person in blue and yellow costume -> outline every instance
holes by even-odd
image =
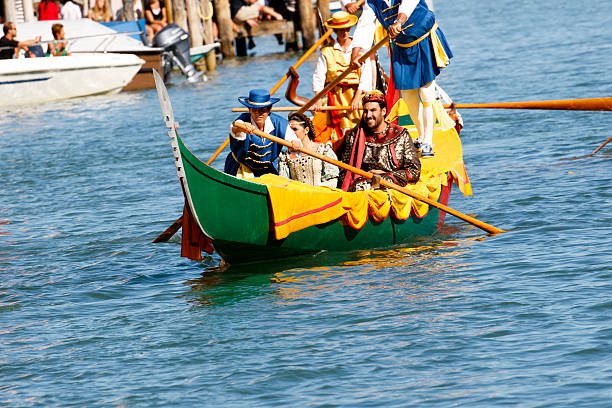
[[[418,130],[419,136],[417,141],[421,148],[421,157],[433,157],[433,138],[434,114],[432,106],[436,97],[434,80],[447,65],[452,57],[452,53],[444,35],[438,25],[433,12],[429,9],[425,0],[367,0],[355,31],[353,53],[351,58],[354,64],[359,65],[357,61],[361,51],[371,48],[377,19],[393,38],[392,57],[392,74],[396,90],[401,90],[401,96],[409,108],[410,115]]]
[[[359,123],[360,118],[361,96],[364,92],[371,91],[373,86],[371,64],[365,64],[361,69],[352,72],[339,84],[327,94],[327,100],[328,106],[352,106],[353,110],[343,111],[328,111],[328,118],[327,125],[335,130],[335,134],[331,138],[335,146],[340,142],[346,133]],[[327,27],[333,29],[336,37],[334,45],[323,47],[313,75],[312,88],[315,93],[320,92],[326,85],[334,80],[350,66],[353,47],[353,42],[350,36],[350,28],[357,23],[358,18],[343,11],[335,12],[325,23]],[[322,104],[319,99],[312,108],[316,111],[321,110]]]
[[[269,91],[261,89],[250,90],[248,97],[238,97],[239,102],[248,108],[250,112],[242,114],[234,121],[244,123],[247,128],[248,133],[237,127],[232,123],[230,127],[230,147],[231,151],[227,157],[225,163],[224,172],[242,178],[258,177],[267,173],[278,174],[278,157],[282,150],[283,146],[254,134],[253,130],[258,130],[286,140],[292,144],[294,148],[301,148],[302,144],[290,126],[287,120],[275,114],[270,112],[273,104],[279,101],[279,98],[271,98]]]

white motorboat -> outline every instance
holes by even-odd
[[[25,58],[0,60],[0,106],[8,106],[32,103],[37,103],[70,98],[101,94],[117,93],[130,82],[145,61],[132,54],[96,53],[56,57]]]

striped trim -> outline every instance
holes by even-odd
[[[333,202],[316,209],[310,210],[303,213],[294,215],[290,217],[285,220],[275,223],[274,225],[278,227],[286,224],[298,218],[299,218],[330,208],[339,204],[342,202],[342,198],[340,198]]]
[[[45,81],[51,79],[51,77],[47,77],[45,78],[40,78],[24,80],[20,80],[10,81],[0,82],[0,85],[13,84],[21,83],[34,82]]]

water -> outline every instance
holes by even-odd
[[[608,407],[612,398],[611,249],[612,199],[610,176],[612,149],[609,145],[593,157],[585,157],[610,136],[611,112],[464,110],[463,151],[476,196],[470,199],[453,192],[450,206],[511,232],[486,239],[481,231],[448,216],[446,230],[413,246],[346,254],[331,254],[219,271],[217,255],[198,263],[180,258],[178,243],[150,244],[181,213],[182,197],[154,90],[11,109],[0,113],[0,274],[0,405],[11,406],[419,406]],[[438,81],[458,103],[606,97],[611,95],[612,14],[606,1],[479,2],[437,0],[436,12],[457,57]],[[255,87],[271,87],[299,56],[277,54],[223,64],[207,83],[194,86],[175,80],[169,91],[184,140],[200,158],[208,159],[225,138],[236,99]],[[313,58],[299,69],[302,79],[299,94],[310,95],[307,78],[315,67]],[[275,46],[274,38],[257,44]]]

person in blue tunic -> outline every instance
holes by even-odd
[[[288,121],[280,116],[270,112],[273,104],[279,101],[279,98],[272,98],[267,90],[256,89],[250,91],[248,97],[238,97],[239,102],[248,108],[250,112],[242,114],[234,121],[244,123],[249,131],[245,132],[232,124],[230,128],[230,147],[231,151],[226,158],[224,172],[242,178],[258,177],[269,173],[278,174],[277,159],[282,150],[283,146],[252,133],[256,129],[291,142],[294,148],[302,148],[302,143],[290,127]]]
[[[360,65],[357,61],[362,51],[371,48],[376,27],[377,19],[393,39],[392,56],[392,73],[395,89],[399,90],[410,111],[410,115],[418,130],[419,136],[417,141],[421,148],[421,157],[433,157],[433,135],[434,115],[432,106],[436,97],[434,80],[452,57],[452,53],[444,35],[438,25],[433,12],[429,9],[425,0],[367,0],[356,28],[353,39],[354,46],[351,58],[355,65]]]

